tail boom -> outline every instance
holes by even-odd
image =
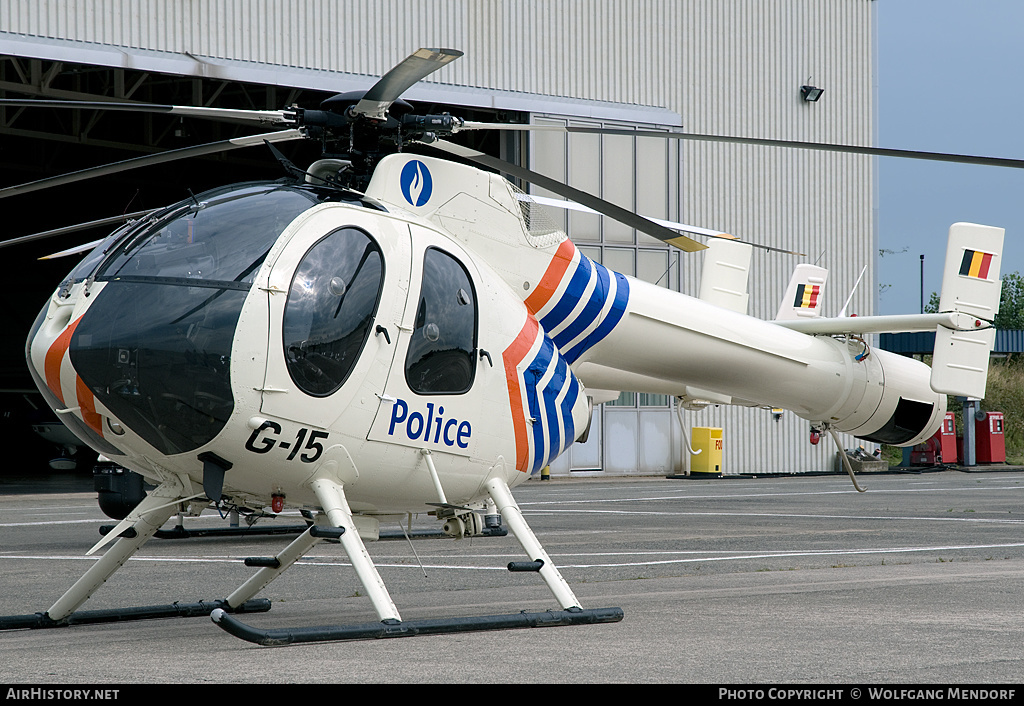
[[[578,376],[587,387],[685,395],[687,388],[698,388],[754,404],[786,408],[813,422],[822,422],[859,437],[897,445],[909,445],[927,439],[938,429],[945,411],[945,398],[931,389],[927,365],[866,346],[862,339],[814,336],[728,310],[630,278],[630,300],[624,317],[609,335],[580,358],[576,367]]]

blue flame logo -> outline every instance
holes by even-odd
[[[402,169],[400,177],[400,187],[405,198],[412,206],[419,207],[427,203],[431,195],[432,189],[432,178],[425,164],[418,160],[410,160]]]

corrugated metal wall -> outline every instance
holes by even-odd
[[[776,136],[827,139],[850,135],[871,136],[871,56],[871,1],[865,0],[542,0],[214,0],[6,0],[0,6],[0,30],[31,36],[377,76],[418,46],[448,46],[463,49],[468,58],[447,68],[442,81],[459,85],[666,107],[680,112],[687,126],[706,131],[730,131],[755,125]],[[832,110],[809,121],[794,112],[793,89],[810,76],[827,88]]]
[[[873,2],[868,0],[484,0],[98,0],[89,3],[54,0],[5,0],[0,6],[0,33],[90,44],[377,77],[418,46],[444,46],[462,49],[467,55],[432,78],[447,85],[664,108],[678,113],[685,131],[871,145],[874,127]],[[873,313],[876,286],[873,269],[875,250],[873,162],[870,158],[756,147],[687,142],[679,151],[678,201],[668,209],[686,223],[725,230],[748,240],[801,251],[831,270],[824,311],[837,314],[863,266],[870,266],[850,307],[854,313]],[[807,425],[788,415],[776,424],[765,411],[719,409],[688,415],[696,425],[726,427],[726,471],[802,470],[831,468],[833,448],[807,446]],[[752,269],[750,314],[773,318],[796,257],[756,252]],[[682,268],[682,290],[696,295],[699,258],[687,257]],[[819,103],[802,102],[798,88],[807,81],[826,90]]]
[[[682,104],[676,104],[687,131],[854,144],[873,144],[873,7],[871,2],[813,2],[713,2],[690,5],[679,34],[689,39],[678,64],[686,89]],[[688,145],[684,152],[680,218],[685,222],[719,228],[753,241],[799,251],[831,271],[824,304],[826,316],[840,311],[863,266],[869,267],[851,304],[851,312],[865,314],[874,312],[875,202],[872,159],[863,157],[699,143]],[[835,447],[826,436],[817,447],[808,444],[808,424],[788,413],[777,423],[767,411],[736,408],[711,408],[686,414],[687,424],[725,428],[724,468],[728,472],[832,470]],[[773,319],[797,257],[755,251],[751,269],[751,315]],[[700,263],[690,257],[684,269],[684,290],[695,295]],[[826,89],[818,103],[802,102],[798,87],[806,83]],[[847,448],[861,443],[843,435]]]

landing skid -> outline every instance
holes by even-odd
[[[187,529],[180,525],[175,526],[172,530],[158,530],[154,536],[159,539],[184,539],[200,537],[236,537],[261,535],[265,536],[288,535],[299,535],[309,527],[305,525],[232,527],[193,529]]]
[[[268,527],[187,529],[179,525],[170,530],[158,530],[153,537],[160,539],[185,539],[201,537],[236,537],[262,535],[272,536],[283,535],[299,535],[307,529],[309,525],[295,525]],[[414,539],[443,538],[447,536],[442,530],[422,529],[404,532],[400,530],[380,530],[378,540],[403,540],[407,537]],[[507,532],[499,528],[484,528],[479,537],[499,537],[506,536]],[[100,528],[101,535],[113,529],[112,524]]]
[[[309,524],[297,525],[230,527],[189,529],[180,524],[169,530],[159,529],[153,535],[156,539],[175,540],[205,537],[231,537],[299,535],[308,529]],[[441,538],[447,536],[441,529],[418,529],[405,531],[401,530],[380,530],[379,539],[384,540],[412,538],[416,539],[429,538]],[[478,536],[483,537],[502,537],[508,535],[504,528],[484,527]],[[98,532],[104,536],[115,529],[115,525],[101,525]],[[131,529],[121,533],[123,537],[126,532],[131,533]]]
[[[203,537],[223,537],[297,535],[305,531],[309,526],[303,525],[270,526],[256,527],[231,527],[217,528],[187,529],[182,525],[176,525],[173,529],[167,530],[160,529],[155,532],[153,536],[158,539],[185,539]],[[115,529],[115,525],[101,525],[98,532],[104,536]],[[131,532],[130,528],[122,533],[122,537]]]
[[[464,632],[619,622],[624,618],[620,607],[584,610],[564,579],[527,524],[507,485],[501,479],[491,479],[485,486],[503,520],[507,523],[531,561],[509,563],[509,571],[529,571],[538,573],[552,592],[563,610],[532,613],[523,611],[515,614],[403,621],[356,530],[342,485],[326,479],[317,479],[310,484],[332,526],[338,528],[340,540],[379,617],[381,622],[342,626],[334,626],[258,629],[235,619],[222,610],[215,610],[211,615],[212,621],[233,636],[264,646],[279,646],[300,643],[387,638]],[[286,568],[282,564],[266,563],[264,568],[227,599],[231,605],[251,596]],[[287,548],[277,559],[289,559]],[[295,546],[294,551],[301,552],[303,548]]]
[[[550,611],[535,613],[522,612],[515,614],[370,623],[342,626],[331,626],[261,630],[245,624],[220,609],[214,610],[210,617],[214,623],[238,638],[264,646],[282,646],[300,643],[391,638],[466,632],[620,622],[623,618],[623,611],[619,608],[602,609]]]
[[[545,582],[562,609],[544,612],[403,621],[358,533],[342,484],[321,477],[309,483],[323,511],[296,537],[275,556],[247,558],[245,564],[260,569],[224,600],[78,612],[78,608],[172,516],[182,502],[198,496],[186,484],[172,477],[143,499],[122,523],[109,530],[88,553],[92,553],[113,540],[113,544],[78,581],[44,613],[15,616],[0,616],[0,629],[30,629],[157,618],[210,615],[215,623],[232,635],[262,645],[349,640],[617,622],[624,618],[621,608],[584,609],[526,522],[505,481],[495,478],[483,484],[493,504],[530,559],[508,564],[509,571],[537,573]],[[343,547],[381,622],[346,626],[307,627],[259,630],[232,618],[230,613],[269,611],[270,600],[254,600],[254,596],[321,541],[337,541]],[[499,524],[490,528],[492,536],[506,533]]]
[[[84,611],[77,611],[60,620],[51,619],[46,612],[17,616],[0,616],[0,630],[19,629],[38,629],[150,619],[209,616],[213,611],[227,609],[237,613],[265,612],[270,610],[271,602],[267,599],[255,599],[233,609],[223,600],[191,603],[176,603],[164,605],[146,606]]]

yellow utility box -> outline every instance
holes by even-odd
[[[698,427],[692,427],[692,448],[696,451],[701,451],[696,455],[691,455],[691,475],[704,474],[720,476],[722,472],[723,432],[722,428]]]

